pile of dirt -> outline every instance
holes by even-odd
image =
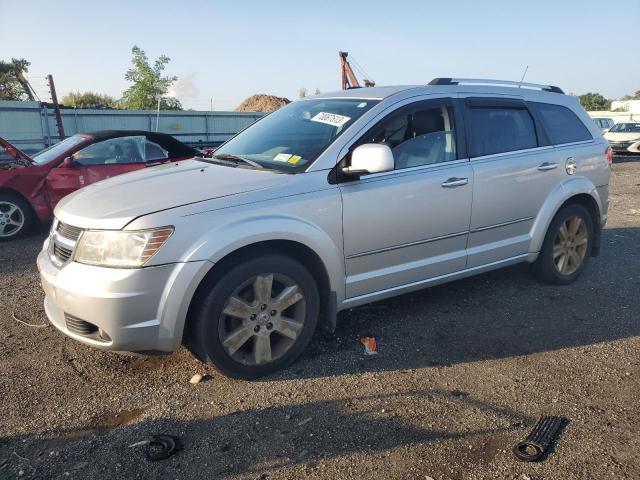
[[[249,97],[242,102],[235,110],[239,112],[272,112],[290,103],[290,100],[286,98],[263,94],[257,94]]]

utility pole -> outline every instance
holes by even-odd
[[[50,73],[47,77],[53,105],[59,136],[61,140],[65,138],[65,133],[56,92],[54,83],[53,78]]]
[[[158,132],[159,128],[160,109],[161,103],[161,96],[158,97],[157,105],[157,109],[156,124],[155,131]]]

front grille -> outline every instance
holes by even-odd
[[[83,229],[76,227],[72,226],[61,222],[59,222],[56,229],[59,235],[68,239],[75,241],[77,241]]]
[[[53,255],[59,262],[63,263],[67,262],[70,258],[72,254],[72,250],[58,244],[54,242],[53,245]]]
[[[92,324],[72,315],[65,313],[65,319],[67,328],[70,332],[75,333],[81,335],[90,335],[98,331],[98,327]]]

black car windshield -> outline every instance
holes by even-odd
[[[618,123],[611,128],[608,132],[617,133],[635,133],[640,132],[640,123]]]
[[[80,135],[73,135],[43,150],[32,156],[35,163],[42,165],[48,163],[64,153],[66,151],[85,141],[87,137]]]
[[[351,99],[311,99],[292,103],[270,114],[242,132],[215,151],[213,158],[222,160],[231,156],[242,157],[257,163],[263,167],[292,173],[304,170],[341,134],[358,118],[379,102],[375,100]]]

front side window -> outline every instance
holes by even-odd
[[[467,109],[469,121],[468,125],[471,153],[474,157],[528,149],[537,147],[537,140],[534,122],[528,111],[524,108],[478,107],[472,107]]]
[[[74,147],[85,141],[87,137],[80,135],[73,135],[37,153],[32,158],[37,164],[42,165],[48,163]]]
[[[217,149],[212,158],[222,160],[237,157],[256,163],[261,167],[280,170],[292,173],[306,169],[330,144],[361,116],[376,104],[378,100],[342,99],[313,99],[294,102],[276,111],[260,120]]]
[[[73,154],[74,162],[80,165],[86,166],[97,165],[122,164],[144,163],[146,158],[145,151],[146,137],[142,136],[130,136],[108,139],[93,144]]]
[[[583,141],[592,140],[592,135],[576,114],[566,107],[558,105],[535,102],[529,102],[529,106],[538,117],[542,124],[551,144],[555,145]],[[607,128],[606,119],[599,119],[601,128]]]
[[[450,161],[457,158],[453,107],[444,105],[442,106],[426,106],[420,109],[412,110],[405,110],[398,114],[394,114],[364,136],[359,143],[378,143],[388,145],[393,152],[396,170],[401,169]]]

